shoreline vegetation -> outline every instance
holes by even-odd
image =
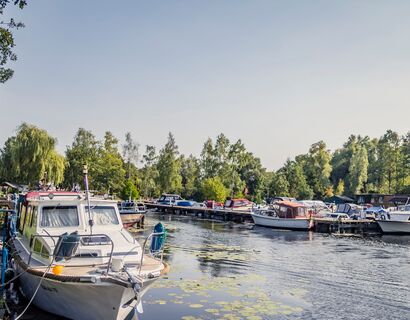
[[[119,141],[110,131],[106,132],[102,140],[98,140],[92,132],[82,128],[78,128],[71,145],[67,147],[64,155],[59,154],[56,150],[57,139],[49,135],[47,131],[30,124],[22,123],[17,129],[15,135],[8,138],[0,150],[0,180],[23,184],[35,187],[41,182],[48,182],[59,188],[71,190],[75,187],[83,187],[82,169],[84,164],[88,165],[90,183],[93,189],[103,193],[113,194],[123,198],[150,198],[157,197],[162,193],[179,193],[185,198],[200,201],[207,199],[222,201],[227,197],[245,197],[257,202],[275,196],[289,196],[301,199],[321,199],[335,195],[351,195],[361,193],[410,193],[410,132],[402,136],[391,130],[387,130],[385,134],[379,138],[371,138],[367,136],[351,135],[343,145],[334,151],[328,150],[324,141],[312,144],[308,152],[287,160],[278,171],[267,171],[261,164],[260,159],[247,150],[241,139],[233,143],[222,133],[217,136],[214,142],[210,137],[205,142],[199,157],[182,155],[179,151],[174,136],[169,132],[167,143],[159,150],[149,144],[142,149],[128,131],[125,137],[125,143],[121,145]]]

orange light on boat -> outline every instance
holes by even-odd
[[[52,269],[53,274],[57,275],[61,275],[63,271],[64,267],[63,265],[55,265]]]

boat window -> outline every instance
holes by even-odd
[[[23,231],[24,227],[25,217],[26,219],[27,206],[25,205],[23,205],[21,209],[20,218],[19,230],[22,231]]]
[[[96,225],[100,225],[119,224],[119,223],[115,209],[113,206],[96,206],[91,208],[91,210],[94,222]]]
[[[25,220],[24,227],[27,228],[25,227],[29,227],[31,226],[32,218],[32,206],[28,206],[27,208]]]
[[[37,211],[38,207],[37,206],[33,206],[32,213],[32,217],[30,226],[32,227],[36,227],[37,225],[37,219],[38,209]]]
[[[50,255],[48,250],[40,240],[39,238],[36,238],[34,242],[33,249],[32,251],[35,253],[39,254],[44,258],[49,258]]]
[[[56,205],[58,206],[43,207],[42,210],[40,226],[43,227],[66,227],[79,226],[79,220],[77,206],[62,206]]]

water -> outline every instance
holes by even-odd
[[[158,281],[143,298],[144,313],[140,316],[140,320],[169,319],[246,319],[250,320],[265,319],[410,319],[410,237],[347,238],[307,232],[281,231],[256,226],[197,220],[187,217],[153,214],[147,220],[151,226],[161,219],[168,229],[166,261],[172,266],[169,274]]]
[[[163,222],[168,230],[166,253],[165,258],[171,267],[169,274],[157,281],[143,298],[144,313],[140,316],[140,320],[177,319],[191,320],[198,319],[251,320],[270,319],[410,319],[410,236],[389,236],[369,238],[347,238],[307,232],[282,231],[250,225],[198,220],[188,217],[149,213],[146,222],[149,231],[159,221]],[[40,315],[39,310],[32,308],[25,319],[59,319],[53,316]]]

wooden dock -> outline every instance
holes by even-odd
[[[320,218],[314,218],[314,231],[324,233],[328,233],[344,235],[365,235],[380,234],[381,230],[377,222],[373,220],[363,219],[362,220],[346,219]]]
[[[172,205],[165,205],[145,202],[147,203],[144,203],[147,208],[156,209],[161,212],[182,215],[188,215],[204,219],[213,219],[225,221],[232,221],[241,223],[244,222],[254,222],[249,211],[237,211],[222,209],[215,209],[203,207],[192,207]]]
[[[254,222],[249,211],[237,211],[222,209],[215,209],[203,207],[192,207],[172,205],[166,205],[146,202],[145,204],[147,208],[156,209],[161,212],[179,215],[191,216],[203,219],[214,219],[224,221],[231,221],[240,223],[247,222]],[[314,224],[313,231],[321,233],[327,233],[341,235],[367,235],[380,234],[381,230],[378,224],[373,220],[336,219],[330,218],[313,218]]]

